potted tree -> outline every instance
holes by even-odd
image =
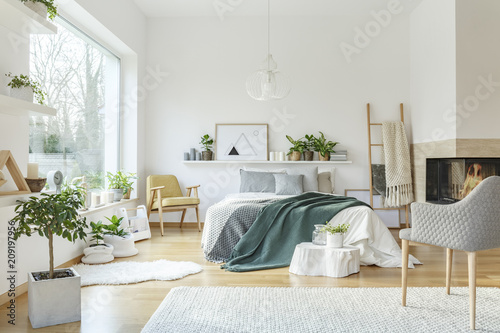
[[[135,247],[134,238],[132,234],[124,229],[121,225],[121,223],[124,218],[122,217],[118,218],[115,214],[111,218],[105,217],[111,223],[104,226],[104,242],[105,242],[113,246],[113,257],[127,257],[135,255],[138,253],[138,249]]]
[[[114,260],[113,251],[113,246],[104,242],[105,226],[101,221],[96,222],[90,222],[91,232],[92,237],[90,241],[90,245],[84,249],[84,256],[81,261],[86,264],[100,264],[109,262]]]
[[[287,154],[288,155],[290,156],[290,160],[295,161],[299,161],[303,152],[305,148],[305,144],[302,140],[302,138],[297,140],[295,140],[288,135],[286,135],[286,137],[290,143],[294,146],[292,146]]]
[[[10,78],[11,80],[7,85],[10,89],[10,96],[14,98],[21,99],[29,102],[33,102],[35,96],[37,101],[40,105],[44,105],[44,103],[46,96],[45,92],[42,91],[40,84],[36,81],[29,78],[29,76],[21,74],[19,76],[13,75],[10,72],[4,75]]]
[[[120,171],[115,172],[117,173],[107,172],[106,176],[108,180],[108,187],[114,194],[114,201],[119,201],[123,198],[128,199],[130,198],[130,194],[133,189],[132,184],[133,186],[133,180],[138,179],[135,173],[128,173]]]
[[[202,152],[202,160],[205,161],[209,161],[213,159],[213,151],[212,151],[214,140],[207,134],[206,134],[201,137],[200,145],[201,144],[204,149]]]
[[[343,241],[344,235],[347,231],[350,226],[350,224],[342,224],[334,226],[329,224],[327,223],[323,228],[323,232],[324,230],[327,234],[326,246],[328,247],[337,248],[342,248],[343,246]]]
[[[39,198],[34,196],[25,201],[19,201],[20,204],[16,206],[15,211],[17,215],[11,220],[14,226],[14,239],[16,240],[23,235],[30,236],[35,233],[48,239],[49,249],[49,271],[32,272],[28,273],[28,306],[29,318],[33,328],[49,326],[81,320],[81,311],[80,276],[72,268],[54,269],[54,251],[53,247],[54,237],[58,236],[74,243],[78,238],[84,240],[86,236],[84,229],[88,227],[85,218],[79,216],[77,210],[81,207],[83,199],[81,193],[75,190],[69,189],[60,194],[50,194],[42,193]]]
[[[306,133],[305,137],[304,146],[304,151],[303,153],[305,162],[306,161],[312,161],[314,157],[314,147],[315,139],[314,135],[307,135]]]
[[[332,153],[336,153],[333,149],[338,143],[339,142],[326,141],[324,134],[320,131],[320,135],[319,137],[314,139],[314,148],[319,154],[319,160],[322,161],[329,161],[331,152]]]
[[[41,16],[45,18],[48,16],[52,21],[58,15],[57,8],[54,3],[54,0],[19,0],[23,3],[29,8]]]

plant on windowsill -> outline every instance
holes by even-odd
[[[326,223],[327,223],[321,230],[327,233],[327,247],[340,248],[344,247],[343,246],[343,241],[344,235],[348,230],[350,226],[350,224],[342,224],[336,225],[328,224],[328,220]]]
[[[24,100],[32,103],[35,96],[37,101],[40,105],[44,105],[46,97],[46,93],[41,90],[40,84],[36,81],[29,78],[29,76],[21,74],[19,76],[14,75],[10,72],[4,75],[12,80],[6,85],[10,88],[10,96],[15,98]]]
[[[315,139],[314,135],[307,135],[306,133],[305,137],[304,146],[304,151],[303,153],[305,162],[306,161],[312,161],[314,157],[314,147]]]
[[[121,224],[123,217],[118,218],[115,214],[111,218],[105,217],[111,223],[104,226],[104,241],[109,244],[113,246],[113,257],[127,257],[135,255],[138,253],[138,249],[135,247],[134,238],[132,234],[124,229]]]
[[[305,144],[303,140],[302,142],[302,138],[295,140],[288,135],[286,135],[286,137],[291,144],[292,142],[293,147],[290,147],[289,152],[286,154],[290,156],[290,160],[295,161],[299,161],[303,152],[304,152],[305,146]]]
[[[107,172],[106,176],[108,180],[108,187],[114,194],[114,201],[119,201],[123,198],[130,199],[130,195],[133,188],[133,184],[134,180],[138,178],[135,173],[130,173],[122,171],[118,171],[115,173]]]
[[[59,194],[49,194],[43,193],[38,197],[31,197],[26,201],[20,201],[15,210],[17,215],[10,221],[9,234],[13,234],[14,241],[18,239],[23,235],[30,237],[34,234],[47,238],[49,245],[49,271],[33,272],[28,273],[28,288],[29,316],[31,324],[35,328],[48,326],[77,321],[81,319],[80,276],[72,268],[54,269],[54,237],[59,236],[73,243],[78,239],[84,240],[86,236],[85,230],[88,226],[84,217],[80,217],[77,211],[82,205],[81,193],[75,190],[69,190]],[[65,306],[60,306],[63,298]],[[47,317],[47,311],[51,313]]]
[[[322,161],[329,161],[330,157],[330,154],[335,152],[333,148],[338,144],[338,142],[326,141],[324,134],[320,131],[320,135],[319,137],[314,139],[314,148],[319,154],[319,160]]]
[[[41,16],[43,17],[47,17],[47,13],[50,20],[54,20],[56,16],[58,16],[57,8],[54,3],[54,0],[19,0],[23,3],[29,8],[37,13]]]
[[[96,222],[90,222],[91,232],[92,237],[90,240],[90,245],[84,249],[84,256],[81,261],[86,264],[100,264],[109,262],[115,259],[112,254],[113,250],[113,246],[104,242],[105,226],[101,221]]]
[[[207,134],[206,134],[201,137],[200,145],[201,144],[204,150],[202,152],[202,160],[205,161],[209,161],[213,159],[213,150],[212,152],[214,140]]]

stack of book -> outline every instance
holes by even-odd
[[[336,152],[331,154],[330,160],[333,161],[347,161],[347,150],[336,150]]]

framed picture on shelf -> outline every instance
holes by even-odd
[[[268,154],[268,124],[216,124],[215,146],[216,160],[237,161],[246,161],[251,160],[266,161]]]

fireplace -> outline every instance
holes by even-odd
[[[426,160],[426,201],[439,204],[450,204],[459,201],[467,196],[472,190],[476,186],[487,177],[495,175],[500,175],[500,158],[430,158]]]

